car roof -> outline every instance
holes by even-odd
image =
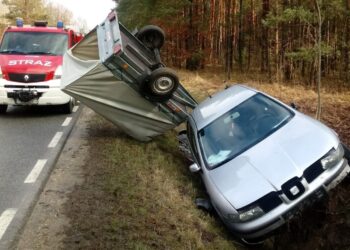
[[[215,94],[199,104],[193,111],[191,115],[193,119],[196,124],[198,131],[204,127],[213,121],[239,104],[251,97],[257,93],[257,91],[246,86],[240,84],[236,84],[222,91]]]

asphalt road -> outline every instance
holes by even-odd
[[[73,114],[69,115],[62,114],[60,109],[56,107],[10,107],[5,115],[0,115],[0,249],[8,249],[16,240],[19,232],[23,226],[54,165],[71,130],[80,112],[79,106],[76,106]]]

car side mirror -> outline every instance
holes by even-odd
[[[298,110],[299,110],[299,108],[293,101],[290,105],[293,109]]]
[[[193,163],[189,168],[192,173],[198,173],[201,169],[199,165],[195,163]]]

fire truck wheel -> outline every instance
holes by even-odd
[[[165,39],[165,34],[163,30],[159,27],[154,25],[147,25],[140,29],[136,35],[139,40],[148,48],[152,50],[155,49],[159,49],[163,46]]]
[[[7,105],[0,105],[0,114],[5,114],[7,110]]]
[[[7,110],[8,106],[9,105],[0,105],[0,114],[5,114]]]
[[[165,68],[159,68],[153,71],[151,74],[149,79],[146,83],[144,88],[144,93],[150,100],[160,102],[166,101],[172,97],[172,95],[177,88],[179,84],[179,80],[177,75],[176,72],[169,68],[163,67]]]
[[[67,103],[63,105],[62,104],[63,113],[66,114],[71,114],[73,112],[74,104],[75,102],[73,98],[71,98],[71,100]]]

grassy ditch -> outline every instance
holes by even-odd
[[[90,159],[84,167],[84,183],[76,188],[70,197],[66,210],[72,226],[66,230],[66,244],[69,249],[213,249],[238,249],[242,248],[215,217],[197,209],[193,202],[195,198],[204,195],[204,189],[198,176],[191,174],[188,169],[189,164],[178,151],[175,131],[171,132],[148,143],[140,143],[128,137],[113,125],[96,115],[89,125]],[[267,242],[264,249],[306,249],[310,247],[317,249],[334,249],[346,246],[345,240],[340,240],[337,236],[345,229],[350,232],[350,221],[343,218],[350,218],[350,194],[344,185],[331,194],[330,199],[326,199],[319,207],[309,209],[301,220],[295,219],[273,240]],[[321,119],[337,131],[344,142],[350,145],[350,92],[340,93],[331,93],[323,92],[324,113]],[[286,86],[278,84],[263,84],[238,75],[237,81],[248,81],[248,85],[258,88],[286,102],[296,101],[303,112],[313,115],[315,111],[316,95],[314,91],[296,85]],[[225,87],[222,75],[213,72],[191,73],[183,71],[179,73],[183,83],[199,100]],[[328,229],[332,230],[331,234],[327,234]]]
[[[196,209],[193,203],[194,198],[201,193],[200,183],[198,179],[190,175],[187,168],[188,164],[179,154],[177,150],[177,142],[173,133],[169,133],[165,136],[157,138],[154,142],[146,144],[137,143],[125,137],[117,140],[109,146],[112,154],[108,155],[112,174],[108,182],[108,190],[118,199],[117,216],[112,221],[112,227],[121,243],[126,243],[125,248],[146,248],[150,247],[161,249],[202,249],[206,248],[221,249],[234,248],[234,243],[229,240],[226,234],[214,219],[205,213]]]
[[[65,244],[70,249],[233,249],[237,249],[238,245],[217,219],[196,208],[193,201],[198,196],[203,196],[203,189],[199,178],[188,171],[188,162],[178,153],[175,132],[171,132],[163,136],[156,138],[152,143],[140,143],[123,134],[113,125],[96,115],[89,125],[89,160],[84,167],[84,183],[76,188],[71,194],[65,210],[71,222],[71,227],[67,228]]]

